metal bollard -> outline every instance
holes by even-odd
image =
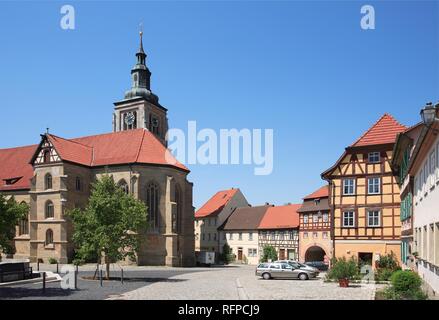
[[[37,260],[37,271],[39,271],[39,260]]]
[[[122,267],[121,270],[121,283],[124,284],[124,272]]]
[[[56,266],[56,273],[59,274],[59,264],[57,261]]]
[[[103,273],[101,268],[100,270],[100,285],[102,288],[103,284]]]
[[[46,272],[43,272],[43,293],[45,293],[46,289]]]

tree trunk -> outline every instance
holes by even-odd
[[[107,260],[106,263],[106,279],[109,280],[110,276],[110,263],[108,259],[105,260]]]

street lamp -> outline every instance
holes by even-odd
[[[438,119],[436,116],[436,107],[439,106],[439,104],[437,104],[435,108],[435,105],[434,107],[432,102],[428,102],[424,108],[420,112],[422,120],[425,125],[430,126],[435,120],[439,120]]]

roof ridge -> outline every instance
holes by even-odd
[[[356,144],[361,140],[362,140],[362,138],[366,136],[366,134],[370,132],[372,129],[373,128],[388,114],[386,113],[384,113],[373,125],[368,128],[370,129],[367,129],[353,144],[352,142],[352,146]]]
[[[390,114],[386,112],[371,126],[353,143],[350,145],[351,147],[356,145],[357,144],[369,133],[386,117],[389,117],[391,121],[396,122],[394,123],[402,127],[406,128],[408,127],[402,124],[398,121]]]
[[[34,147],[38,147],[40,145],[38,144],[31,144],[33,145],[29,145],[16,147],[0,148],[0,151],[8,151],[16,149],[21,149]]]
[[[73,141],[75,140],[65,138],[51,134],[47,134],[50,136],[48,137],[53,137],[61,139],[65,141],[77,144],[81,146],[87,147],[88,148],[93,149],[93,147],[86,145],[77,141]]]
[[[145,138],[146,130],[143,130],[142,134],[142,138],[137,152],[136,159],[135,161],[138,162],[138,161],[140,154],[143,144]]]

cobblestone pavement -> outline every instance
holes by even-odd
[[[238,299],[273,300],[306,300],[310,299],[321,300],[365,300],[374,299],[375,291],[375,286],[371,284],[356,284],[349,288],[341,288],[335,283],[324,283],[321,275],[318,279],[305,281],[295,280],[262,280],[254,275],[255,266],[231,266],[223,268],[212,268],[204,272],[196,272],[177,275],[171,278],[182,281],[172,282],[159,282],[116,296],[110,297],[113,299],[156,300],[154,299],[197,300],[211,299],[218,300]]]

